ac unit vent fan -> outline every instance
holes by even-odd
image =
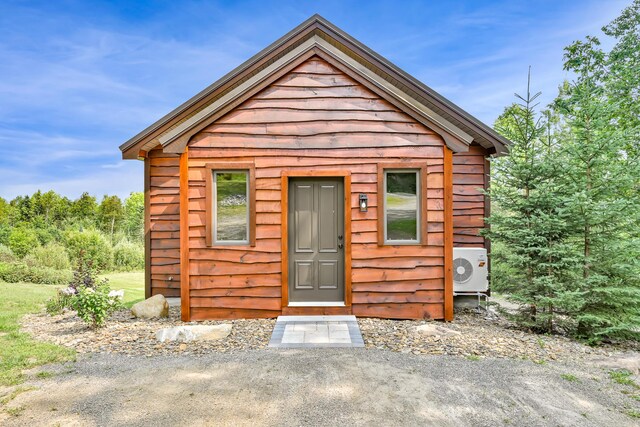
[[[454,281],[460,283],[464,283],[468,281],[472,277],[473,273],[473,265],[468,259],[464,258],[456,258],[453,262],[454,277]]]

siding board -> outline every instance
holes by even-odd
[[[443,201],[444,143],[438,135],[326,62],[312,58],[193,137],[189,144],[188,231],[191,317],[194,321],[209,318],[273,317],[281,313],[281,189],[282,171],[301,170],[348,170],[351,175],[351,206],[344,206],[351,213],[353,305],[348,309],[356,315],[396,318],[443,318],[444,282]],[[205,190],[206,164],[212,162],[253,162],[255,166],[256,210],[256,247],[241,246],[207,247],[205,240],[206,196]],[[377,246],[377,166],[379,162],[423,162],[427,169],[427,235],[429,246]],[[180,281],[178,269],[174,264],[180,222],[173,220],[178,198],[178,158],[156,156],[151,159],[152,208],[155,218],[152,224],[152,280],[164,292],[174,292]],[[465,167],[459,171],[459,213],[464,214],[464,209],[483,209],[482,193],[474,189],[478,178],[474,174],[477,156],[466,155],[458,162]],[[369,212],[361,213],[358,208],[359,193],[368,194]],[[476,223],[468,223],[464,229],[474,229]]]

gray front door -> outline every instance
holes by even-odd
[[[299,179],[291,178],[289,184],[288,228],[289,266],[289,303],[344,303],[344,188],[342,179],[332,178],[309,178]]]

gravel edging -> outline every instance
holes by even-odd
[[[24,316],[21,323],[23,330],[39,340],[47,341],[67,347],[73,348],[79,353],[114,353],[135,356],[151,356],[165,354],[203,355],[212,352],[224,352],[265,348],[269,341],[276,319],[250,319],[192,322],[181,322],[179,307],[170,307],[169,318],[149,319],[137,319],[127,310],[121,310],[113,314],[104,327],[93,331],[71,311],[59,315],[51,316],[45,313],[28,315]],[[156,332],[161,329],[175,326],[192,324],[205,325],[229,324],[233,324],[232,330],[227,338],[217,341],[195,341],[183,343],[167,341],[163,343],[156,340]]]
[[[566,337],[555,335],[541,335],[521,330],[506,320],[492,313],[478,314],[471,311],[457,312],[453,322],[439,324],[442,329],[454,331],[451,335],[443,335],[427,336],[414,332],[415,327],[429,322],[426,321],[403,321],[380,319],[358,319],[367,348],[384,349],[403,353],[462,356],[473,359],[478,358],[504,358],[529,359],[538,362],[555,360],[564,361],[597,357],[606,357],[622,349],[610,346],[591,347]]]
[[[79,353],[110,353],[151,357],[166,354],[203,355],[213,352],[229,352],[267,348],[276,319],[252,319],[188,322],[180,321],[180,307],[171,307],[168,319],[137,319],[126,309],[115,313],[103,328],[95,331],[90,329],[72,312],[51,316],[44,313],[24,316],[21,323],[24,330],[35,338],[75,349]],[[425,320],[411,321],[365,318],[357,318],[366,347],[403,353],[459,356],[471,358],[499,358],[528,359],[541,363],[554,360],[561,361],[608,357],[617,352],[631,349],[611,346],[590,347],[566,337],[538,335],[517,329],[507,320],[492,313],[479,314],[473,311],[458,311],[454,321],[449,323],[437,322],[441,329],[454,333],[437,336],[427,336],[414,332],[415,327],[429,322]],[[218,341],[167,342],[161,343],[156,340],[155,335],[160,328],[189,324],[214,325],[232,323],[232,331],[228,337]]]

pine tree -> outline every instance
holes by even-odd
[[[640,243],[637,238],[639,199],[637,150],[633,150],[635,130],[619,116],[620,104],[606,88],[609,82],[612,58],[601,50],[599,39],[589,36],[585,41],[578,41],[565,49],[565,69],[576,73],[575,81],[564,83],[554,108],[561,115],[566,128],[563,133],[561,149],[564,164],[563,185],[567,191],[566,204],[569,214],[569,227],[575,247],[580,256],[580,269],[576,276],[570,314],[577,323],[576,334],[593,342],[612,337],[639,337],[640,313]]]
[[[562,206],[561,192],[557,184],[557,176],[561,173],[560,166],[555,159],[556,145],[551,128],[552,120],[549,111],[544,115],[537,114],[535,101],[541,93],[531,94],[529,76],[526,96],[515,95],[521,101],[508,107],[496,122],[495,128],[514,143],[509,149],[509,155],[494,159],[492,166],[492,184],[490,195],[494,209],[488,221],[490,229],[484,234],[492,240],[493,247],[499,249],[491,254],[495,265],[501,265],[502,275],[492,274],[492,285],[495,290],[505,292],[510,300],[520,305],[520,309],[515,318],[520,324],[544,332],[552,332],[558,325],[558,312],[563,310],[567,293],[567,273],[573,260],[569,253],[566,218]]]

